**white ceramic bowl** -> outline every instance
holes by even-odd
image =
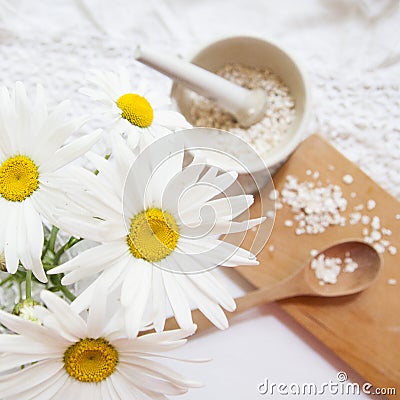
[[[259,155],[273,174],[277,168],[293,151],[303,139],[305,128],[308,122],[310,114],[310,87],[304,71],[289,53],[280,46],[269,40],[252,36],[235,36],[221,39],[210,44],[200,50],[190,61],[197,65],[214,72],[228,63],[237,63],[249,66],[267,68],[276,73],[289,88],[291,94],[295,101],[296,117],[280,144],[264,154]],[[174,82],[171,93],[172,100],[176,108],[190,121],[190,112],[191,102],[189,90]]]

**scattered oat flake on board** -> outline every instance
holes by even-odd
[[[380,224],[380,218],[378,216],[374,216],[372,219],[371,226],[374,230],[376,230],[380,229],[381,225]]]
[[[391,279],[387,279],[389,280],[387,281],[389,285],[395,285],[397,284],[397,280],[393,278],[389,278]]]
[[[371,211],[372,210],[376,207],[376,204],[375,200],[371,199],[367,201],[367,210]]]
[[[394,246],[388,246],[388,252],[392,255],[396,255],[397,253],[397,248]]]
[[[354,181],[354,179],[352,175],[351,174],[347,174],[342,177],[342,181],[346,184],[352,184]]]
[[[266,217],[268,218],[272,218],[270,219],[274,218],[275,214],[274,211],[270,210],[269,209],[266,213]]]
[[[276,190],[271,190],[269,194],[269,199],[272,200],[277,200],[279,196],[279,192]]]
[[[313,249],[310,251],[310,255],[313,257],[317,256],[319,252],[318,251],[317,249]]]
[[[382,237],[382,235],[379,231],[375,230],[371,232],[371,235],[370,235],[373,241],[379,241]]]
[[[367,225],[369,224],[371,219],[370,218],[368,215],[363,215],[361,219],[361,221],[363,225]]]
[[[383,254],[385,251],[385,247],[379,243],[375,243],[374,245],[373,243],[373,246],[375,249],[379,254]]]
[[[359,223],[361,219],[362,215],[358,212],[355,212],[350,214],[350,219],[349,221],[351,225],[355,225]]]
[[[295,229],[296,235],[309,234],[316,234],[324,232],[326,228],[332,225],[337,225],[344,226],[346,222],[346,218],[341,213],[345,211],[347,207],[347,201],[343,196],[341,188],[337,185],[329,184],[325,186],[321,186],[312,181],[299,182],[296,176],[288,175],[279,196],[281,202],[289,205],[294,216],[294,220],[299,222]]]

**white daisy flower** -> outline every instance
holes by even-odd
[[[44,237],[42,222],[43,217],[53,223],[53,214],[55,206],[61,203],[65,197],[62,188],[64,180],[55,172],[87,151],[100,137],[99,133],[88,135],[63,146],[62,145],[66,140],[79,126],[82,122],[66,120],[65,113],[68,103],[62,103],[49,112],[47,108],[42,87],[38,86],[35,102],[29,102],[23,83],[17,82],[14,91],[9,92],[4,86],[0,87],[0,254],[4,251],[7,272],[14,274],[20,262],[27,270],[32,270],[37,279],[43,282],[47,281],[41,260],[41,256]]]
[[[78,206],[61,217],[64,229],[68,229],[70,233],[88,238],[102,243],[80,254],[62,265],[52,269],[48,273],[67,273],[62,280],[63,284],[68,285],[102,272],[96,280],[104,282],[110,293],[117,289],[125,314],[128,335],[135,336],[140,328],[140,320],[146,321],[149,317],[158,331],[163,330],[169,302],[180,327],[187,328],[192,324],[191,303],[198,307],[217,327],[224,329],[229,325],[221,306],[229,311],[235,310],[235,302],[229,292],[219,281],[212,270],[216,266],[258,265],[257,259],[250,252],[218,239],[218,235],[244,231],[262,222],[262,218],[239,222],[231,220],[249,208],[253,201],[253,196],[244,195],[218,199],[214,199],[236,181],[237,173],[224,173],[217,176],[217,168],[212,168],[203,174],[204,165],[191,165],[183,169],[183,151],[178,139],[182,136],[178,133],[165,137],[145,150],[134,163],[133,154],[119,136],[114,138],[112,156],[109,161],[93,154],[88,157],[100,172],[97,176],[90,172],[78,172],[84,189],[74,191],[73,196]],[[87,288],[74,302],[79,309],[84,310],[89,304],[94,285]]]
[[[165,96],[150,90],[144,82],[139,83],[136,87],[131,83],[128,73],[126,69],[121,69],[118,73],[108,71],[92,70],[87,79],[90,85],[81,89],[81,92],[87,95],[96,101],[100,102],[106,106],[105,114],[115,123],[115,131],[125,136],[130,147],[133,149],[138,146],[140,151],[159,138],[176,130],[190,128],[191,126],[181,114],[175,111],[168,110],[170,99],[160,100]]]
[[[181,346],[186,342],[185,337],[194,333],[195,325],[190,331],[176,330],[160,333],[150,333],[137,338],[128,339],[118,326],[118,318],[107,319],[105,297],[97,295],[85,321],[70,305],[51,292],[43,291],[40,297],[47,307],[37,306],[35,311],[40,323],[29,321],[0,310],[0,322],[16,334],[0,334],[0,392],[3,400],[63,400],[67,399],[130,400],[167,399],[166,395],[177,395],[185,393],[191,387],[200,387],[198,383],[186,379],[169,368],[151,359],[155,357],[167,357],[161,353]]]

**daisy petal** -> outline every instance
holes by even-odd
[[[56,316],[58,316],[59,323],[65,330],[76,337],[77,339],[85,337],[86,328],[86,324],[80,316],[73,312],[67,303],[59,298],[57,295],[51,292],[45,290],[41,292],[41,297],[42,301],[46,304],[47,308]]]
[[[94,290],[96,286],[96,282],[100,280],[100,281],[104,282],[104,285],[108,287],[108,293],[114,290],[118,287],[122,285],[122,283],[125,279],[125,274],[122,273],[126,267],[129,262],[127,257],[123,257],[118,263],[114,264],[111,268],[105,269],[97,279],[91,284],[71,303],[71,307],[75,312],[79,313],[88,308],[92,300],[94,294]]]
[[[31,365],[20,371],[2,376],[0,374],[0,392],[4,398],[18,394],[19,392],[29,390],[32,386],[33,381],[35,386],[39,385],[43,382],[46,382],[52,379],[62,367],[61,363],[51,360],[47,360]]]
[[[193,326],[193,322],[191,314],[191,309],[183,290],[178,283],[175,276],[171,272],[167,271],[162,271],[163,278],[164,284],[169,301],[174,312],[175,317],[177,321],[178,325],[184,329],[187,329]]]
[[[20,368],[23,365],[33,363],[41,360],[48,357],[45,353],[42,357],[37,354],[30,355],[32,354],[20,354],[6,353],[1,355],[0,356],[0,373],[3,373],[7,371],[10,371],[16,368]]]
[[[147,359],[140,357],[129,355],[122,355],[120,360],[124,363],[135,366],[140,367],[142,371],[152,375],[160,379],[164,379],[169,381],[173,383],[178,386],[187,387],[201,387],[202,385],[200,383],[188,380],[170,368],[163,365],[157,362]]]
[[[211,300],[201,291],[193,283],[191,275],[183,275],[177,274],[176,278],[181,284],[185,288],[187,296],[192,299],[199,309],[217,328],[222,329],[226,329],[229,325],[226,316],[222,310],[220,306]]]
[[[142,368],[138,368],[132,365],[127,366],[124,362],[120,362],[118,367],[119,373],[133,385],[139,388],[144,388],[146,389],[150,387],[152,391],[168,395],[180,395],[186,393],[189,388],[177,385],[170,381],[159,379],[153,375],[149,375],[145,374]]]
[[[162,272],[156,267],[153,272],[153,280],[152,284],[153,288],[153,294],[152,299],[153,309],[155,313],[154,320],[154,326],[157,332],[161,332],[164,328],[166,317],[166,290],[164,284]]]
[[[158,110],[154,116],[154,123],[160,125],[164,126],[171,130],[186,129],[190,129],[192,126],[188,122],[183,115],[179,113],[174,111],[164,110]]]
[[[65,340],[52,334],[49,330],[35,322],[23,319],[17,316],[6,313],[0,309],[0,322],[10,330],[19,334],[24,334],[32,339],[37,341],[41,343],[43,340],[47,340],[47,344],[50,346],[65,346]]]
[[[121,375],[120,371],[116,371],[110,378],[111,381],[115,391],[117,392],[120,397],[120,399],[122,399],[126,398],[127,394],[130,395],[134,390],[133,385],[127,380],[125,376]],[[138,396],[135,398],[139,399],[143,396]]]
[[[84,251],[74,258],[57,267],[50,270],[48,274],[53,274],[64,273],[73,270],[77,267],[84,269],[93,267],[98,268],[99,265],[105,268],[120,258],[127,250],[127,246],[123,247],[115,243],[106,243]],[[74,282],[66,278],[68,275],[63,278],[63,284],[69,284]],[[97,262],[101,259],[101,263]]]
[[[106,314],[107,296],[103,295],[106,293],[107,287],[102,281],[96,281],[96,285],[90,307],[87,320],[87,336],[94,338],[98,338],[101,334],[102,330],[105,325],[106,321]]]
[[[31,256],[31,263],[30,267],[38,280],[42,282],[47,282],[47,278],[44,271],[41,259],[41,255],[43,246],[44,238],[43,228],[41,219],[38,213],[34,209],[31,202],[26,202],[24,209],[25,214],[26,234],[27,238],[25,247],[27,248]],[[28,266],[24,266],[27,268]]]
[[[8,217],[8,223],[6,229],[5,241],[4,248],[4,252],[6,263],[6,267],[8,272],[12,274],[16,272],[18,267],[19,259],[17,252],[17,247],[19,230],[21,225],[20,220],[20,211],[18,205],[16,206],[12,205],[11,207],[8,207],[9,216]]]
[[[137,264],[135,267],[136,271],[132,270],[129,271],[126,281],[122,284],[121,299],[121,303],[124,309],[126,321],[126,330],[129,337],[136,337],[140,328],[142,328],[142,321],[143,317],[150,293],[152,276],[152,268],[146,262],[138,260]]]
[[[68,144],[59,149],[55,152],[53,157],[49,158],[49,160],[41,165],[40,171],[45,173],[55,171],[64,166],[84,153],[90,149],[99,139],[101,135],[101,131],[97,131],[92,134],[87,135]]]
[[[68,377],[63,370],[59,370],[52,378],[47,380],[36,386],[32,386],[28,389],[24,391],[18,392],[15,396],[11,396],[6,399],[9,400],[44,400],[55,399],[55,396],[60,389],[66,385]]]
[[[209,298],[215,303],[219,304],[227,310],[231,312],[236,309],[236,305],[234,300],[227,289],[220,283],[220,281],[213,276],[212,271],[206,271],[201,273],[193,275],[190,278],[193,283]]]
[[[179,214],[182,212],[180,207],[179,200],[181,195],[186,189],[194,184],[197,180],[201,173],[204,169],[204,165],[198,164],[191,164],[180,173],[172,177],[172,178],[166,185],[161,200],[161,204],[163,208],[175,214],[178,214],[178,208],[179,206]]]
[[[113,383],[111,378],[105,380],[101,386],[101,393],[102,391],[101,397],[102,399],[117,400],[121,400],[121,398],[118,393],[114,387]]]
[[[37,361],[41,359],[43,354],[46,358],[48,354],[52,354],[60,348],[59,344],[51,343],[42,343],[37,340],[37,338],[28,338],[16,335],[1,334],[0,337],[0,352],[11,352],[15,354],[23,354],[25,353],[30,356],[34,357]]]

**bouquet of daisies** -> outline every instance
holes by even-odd
[[[257,261],[250,252],[221,240],[221,234],[244,231],[259,224],[263,219],[235,221],[252,204],[253,198],[247,195],[219,196],[236,181],[236,172],[224,172],[197,161],[185,162],[185,135],[191,127],[182,115],[169,109],[146,87],[133,87],[127,73],[92,71],[82,92],[101,105],[103,129],[93,133],[76,135],[88,118],[68,119],[68,101],[51,107],[47,104],[43,88],[38,86],[35,96],[28,96],[23,83],[17,83],[13,89],[0,88],[0,229],[1,292],[9,292],[15,306],[13,311],[1,303],[0,322],[3,327],[0,337],[0,400],[49,399],[165,399],[169,395],[178,395],[199,384],[182,376],[160,362],[166,352],[183,345],[188,337],[196,331],[190,307],[196,306],[217,328],[225,329],[229,324],[222,309],[235,310],[235,301],[213,271],[216,266],[256,265]],[[164,330],[166,319],[171,310],[180,329]],[[107,155],[92,151],[102,141]],[[84,156],[84,163],[75,161]],[[79,246],[86,241],[90,246]]]

